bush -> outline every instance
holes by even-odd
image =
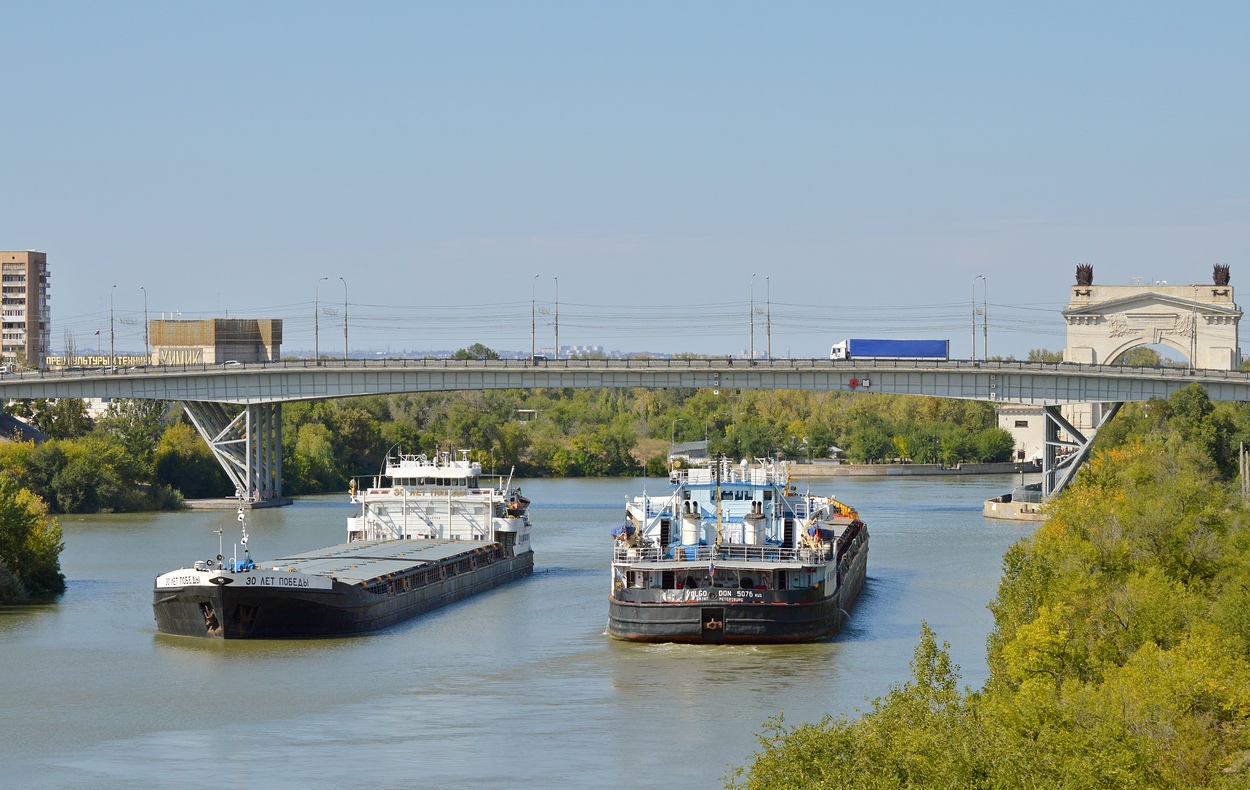
[[[9,476],[0,474],[0,565],[0,603],[24,599],[26,595],[56,594],[65,591],[64,576],[60,572],[59,555],[63,548],[61,529],[57,520],[48,518],[46,504],[28,490],[22,488]]]

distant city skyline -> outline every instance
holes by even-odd
[[[1209,283],[1213,263],[1231,264],[1234,288],[1249,274],[1250,96],[1242,37],[1250,15],[1246,5],[1049,4],[1045,7],[715,3],[471,4],[315,5],[242,4],[129,6],[8,4],[0,19],[13,48],[0,80],[8,122],[0,125],[0,249],[46,251],[52,277],[51,346],[62,349],[67,330],[81,349],[107,330],[111,294],[116,345],[136,348],[145,294],[150,315],[282,317],[289,348],[312,347],[314,302],[332,312],[348,302],[351,347],[530,347],[530,308],[553,308],[559,278],[561,342],[627,350],[726,354],[749,347],[749,305],[771,301],[773,355],[824,356],[832,342],[852,336],[948,338],[955,357],[968,357],[973,294],[989,304],[989,353],[1023,357],[1031,347],[1063,347],[1062,307],[1078,263],[1093,263],[1097,282]],[[321,326],[324,349],[342,346],[329,311]],[[536,332],[551,331],[554,316],[538,314]]]

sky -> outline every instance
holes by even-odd
[[[1243,3],[479,3],[17,3],[0,1],[0,249],[46,251],[51,272],[54,349],[71,333],[79,349],[108,334],[111,303],[118,348],[141,349],[145,292],[149,315],[279,317],[285,321],[284,349],[342,349],[343,300],[352,350],[454,349],[474,343],[519,350],[552,344],[558,287],[561,345],[726,355],[769,345],[773,356],[825,356],[834,341],[863,336],[950,338],[954,357],[969,357],[973,298],[986,302],[990,354],[1064,346],[1062,318],[1077,263],[1093,263],[1096,283],[1209,283],[1213,263],[1230,263],[1234,288],[1249,270],[1250,6]]]

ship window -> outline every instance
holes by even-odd
[[[772,498],[772,490],[765,490],[763,493],[763,499],[766,501],[770,501]]]

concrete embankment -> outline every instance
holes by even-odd
[[[1039,464],[1027,463],[966,463],[949,466],[938,464],[843,464],[828,462],[814,461],[810,463],[793,464],[790,468],[791,478],[860,476],[869,477],[967,475],[1037,473],[1041,471]]]
[[[241,506],[246,509],[258,509],[287,506],[293,504],[293,500],[289,498],[254,502],[245,502],[240,505],[238,498],[229,498],[195,499],[187,499],[184,503],[187,510],[232,510]]]

